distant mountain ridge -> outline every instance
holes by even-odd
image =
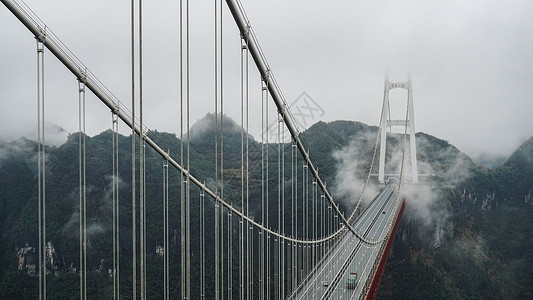
[[[533,298],[533,240],[530,229],[533,224],[533,137],[520,146],[501,167],[491,170],[476,165],[469,157],[447,142],[424,133],[417,133],[419,172],[431,176],[423,177],[425,184],[405,191],[408,198],[408,206],[397,235],[378,295],[379,299],[418,298],[430,299],[497,298]],[[35,260],[31,247],[36,245],[37,237],[36,212],[36,143],[26,139],[0,144],[0,298],[34,298],[36,291],[35,280],[29,280]],[[49,235],[54,248],[55,262],[50,268],[57,277],[51,277],[49,296],[58,298],[76,293],[78,250],[77,227],[78,141],[79,133],[74,133],[61,146],[47,147],[48,225]],[[366,179],[377,136],[377,127],[351,121],[317,122],[301,135],[315,165],[345,211],[349,211],[360,191],[359,181]],[[93,137],[87,137],[88,225],[91,229],[89,258],[91,294],[99,298],[107,298],[112,290],[107,272],[110,264],[110,219],[111,131],[106,131]],[[237,206],[240,202],[241,140],[248,137],[251,177],[260,174],[261,143],[241,130],[240,125],[224,116],[224,194]],[[151,220],[148,239],[151,286],[157,287],[161,276],[157,266],[163,260],[154,253],[161,234],[161,180],[162,159],[153,150],[147,150],[147,192],[152,200],[147,218]],[[214,185],[215,160],[214,118],[212,113],[192,126],[190,133],[192,175]],[[119,136],[119,174],[121,181],[121,224],[131,224],[131,137]],[[180,141],[174,133],[150,132],[149,136],[171,149],[171,156],[181,162]],[[393,133],[388,140],[387,159],[391,173],[398,165],[403,139]],[[131,233],[126,226],[122,232],[124,258],[131,254]],[[279,145],[274,142],[269,145],[269,158],[277,163],[278,147],[290,153],[290,144]],[[171,232],[179,229],[179,203],[172,203]],[[179,197],[178,172],[171,172],[171,198]],[[170,279],[178,281],[179,266],[174,268]],[[172,237],[172,247],[179,247],[179,235]],[[124,260],[124,275],[131,267],[131,260]],[[180,261],[177,252],[173,252],[173,261]],[[198,212],[192,212],[191,219],[196,222]],[[177,297],[178,291],[173,287],[172,295]],[[124,289],[123,296],[128,297],[130,291]],[[251,211],[258,219],[260,211]],[[377,159],[372,172],[377,173]],[[198,195],[194,187],[191,194]]]

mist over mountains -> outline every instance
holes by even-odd
[[[418,165],[422,183],[418,185],[403,185],[402,189],[407,198],[407,204],[379,290],[379,299],[509,299],[533,297],[533,202],[533,137],[520,146],[502,165],[493,169],[478,165],[448,142],[424,133],[417,133]],[[31,266],[35,264],[37,239],[37,145],[32,141],[23,138],[0,144],[0,299],[35,298],[37,291],[35,274]],[[54,250],[54,262],[49,264],[49,296],[58,298],[77,293],[78,235],[78,133],[69,135],[65,144],[47,148],[47,233]],[[377,127],[350,121],[335,121],[330,123],[318,122],[302,134],[312,160],[345,212],[350,212],[359,198],[370,167],[377,135]],[[108,272],[111,264],[111,204],[110,183],[112,179],[111,131],[106,131],[94,137],[87,137],[88,229],[89,248],[88,253],[89,291],[94,297],[105,298],[112,293],[112,282]],[[146,152],[148,209],[148,282],[157,291],[162,282],[162,257],[156,255],[156,248],[162,244],[162,208],[161,173],[162,159],[151,149]],[[224,117],[224,192],[227,200],[240,205],[241,141],[248,139],[251,178],[260,174],[261,143],[245,133],[238,124]],[[215,162],[214,135],[214,117],[211,113],[194,125],[190,132],[190,163],[193,176],[214,185]],[[131,272],[131,137],[119,136],[119,165],[122,251],[124,275]],[[388,137],[386,173],[400,172],[403,136],[392,134]],[[170,214],[171,240],[171,259],[179,263],[179,201],[171,201]],[[150,132],[148,136],[172,150],[170,156],[180,161],[180,141],[174,133]],[[260,191],[251,184],[251,215],[260,218]],[[363,203],[368,203],[381,187],[372,176],[363,198]],[[179,199],[178,171],[171,173],[170,199]],[[269,154],[276,163],[279,148],[290,154],[291,145],[272,143]],[[171,281],[179,282],[179,266],[171,267]],[[194,203],[190,213],[192,222],[199,220],[198,212]],[[123,296],[128,297],[127,278],[122,278],[124,289]],[[410,175],[410,162],[406,160],[405,177]],[[190,250],[195,254],[199,248],[195,243]],[[175,284],[170,295],[179,295]],[[197,195],[199,191],[192,186],[191,195]],[[377,173],[377,158],[371,173]],[[154,291],[148,298],[161,297]],[[212,226],[212,219],[205,227]]]

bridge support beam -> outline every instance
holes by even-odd
[[[379,171],[378,178],[381,184],[385,182],[385,163],[386,151],[387,129],[393,126],[405,126],[409,128],[410,140],[411,165],[412,179],[412,183],[418,183],[418,178],[416,154],[415,125],[414,124],[414,109],[412,91],[412,85],[410,75],[406,82],[390,82],[388,78],[388,74],[386,74],[384,90],[383,106],[380,127],[380,150]],[[406,120],[390,120],[389,117],[390,110],[389,99],[389,91],[396,88],[402,88],[407,90],[407,118]]]

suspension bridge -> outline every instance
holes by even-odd
[[[46,221],[47,203],[54,200],[47,197],[47,179],[45,123],[45,57],[50,53],[70,71],[77,81],[79,134],[78,138],[79,200],[79,256],[78,267],[80,299],[91,298],[87,274],[92,270],[88,267],[87,212],[86,113],[86,95],[89,91],[111,111],[112,148],[105,150],[112,159],[112,244],[112,265],[110,273],[114,298],[150,298],[152,294],[169,300],[174,290],[183,299],[371,299],[375,296],[405,204],[401,195],[404,154],[397,180],[385,184],[384,165],[384,146],[387,126],[405,125],[404,142],[405,147],[408,127],[414,135],[414,126],[410,81],[401,84],[386,82],[386,96],[391,88],[408,88],[409,98],[405,120],[386,123],[388,98],[384,99],[380,133],[377,138],[365,184],[360,195],[354,195],[355,209],[346,215],[322,178],[308,146],[261,48],[243,6],[238,0],[213,1],[213,48],[212,89],[212,140],[203,142],[210,145],[212,173],[208,176],[192,167],[190,112],[196,101],[191,101],[189,7],[188,0],[180,1],[177,24],[179,31],[179,112],[179,146],[172,148],[165,144],[143,121],[143,113],[149,105],[143,92],[143,13],[141,1],[131,1],[131,105],[121,102],[22,0],[0,0],[4,5],[36,38],[38,172],[38,261],[39,299],[47,299],[48,228]],[[164,258],[161,267],[163,285],[150,286],[147,274],[147,256],[155,250],[147,243],[147,230],[152,221],[147,218],[152,196],[146,193],[146,153],[149,147],[160,156],[162,168],[163,219],[158,253]],[[240,91],[240,102],[231,102],[223,96],[229,80],[225,80],[223,16],[224,8],[231,13],[240,41],[240,81],[235,89]],[[131,133],[131,190],[126,198],[124,189],[119,189],[119,145],[119,124],[126,125]],[[239,157],[229,150],[227,138],[231,133],[223,113],[229,105],[241,105]],[[371,177],[380,137],[382,142],[379,180],[383,182],[382,190],[363,211],[362,199]],[[172,202],[179,204],[179,247],[171,247],[171,210]],[[123,199],[131,199],[131,212],[129,224],[121,223]],[[252,122],[258,122],[261,129],[260,140],[255,141],[248,133]],[[176,191],[171,191],[172,171],[174,167],[178,172]],[[121,229],[129,227],[129,243],[125,244]],[[261,85],[250,84],[250,76],[258,76]],[[260,103],[251,103],[252,94],[259,95]],[[126,263],[132,267],[125,272],[121,267]],[[171,274],[173,269],[179,270],[179,275]],[[416,162],[416,150],[411,152]],[[131,258],[123,255],[131,251]]]

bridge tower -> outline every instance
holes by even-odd
[[[380,127],[380,152],[379,171],[378,178],[381,184],[385,182],[385,155],[386,151],[387,129],[393,126],[407,126],[409,130],[410,138],[411,167],[412,175],[412,183],[418,183],[418,178],[416,154],[415,127],[414,116],[414,110],[412,92],[411,76],[409,74],[407,82],[390,82],[388,76],[387,72],[385,78],[384,91],[383,106]],[[389,102],[389,91],[396,88],[407,89],[407,98],[408,105],[407,120],[389,120],[389,111],[390,107]]]

